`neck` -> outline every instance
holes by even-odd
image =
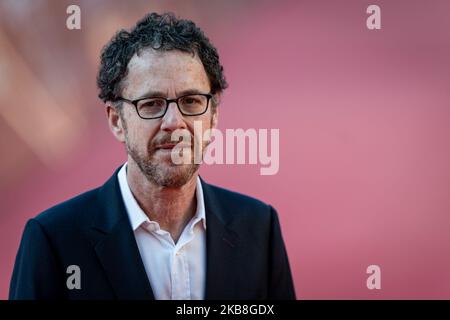
[[[127,180],[130,188],[136,200],[149,219],[158,223],[162,229],[168,231],[171,235],[174,241],[177,242],[184,228],[194,215],[197,207],[195,189],[196,191],[197,173],[183,186],[175,188],[164,187],[149,181],[136,164],[133,162],[128,161],[127,170]]]

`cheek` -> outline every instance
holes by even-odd
[[[128,129],[127,138],[129,143],[135,146],[140,149],[141,148],[146,149],[149,142],[154,138],[158,131],[158,127],[149,123],[144,122],[139,120],[132,123],[128,123]]]
[[[197,119],[191,123],[190,122],[189,129],[192,133],[197,141],[208,139],[209,139],[211,126],[212,117],[213,116],[209,115],[199,119]]]

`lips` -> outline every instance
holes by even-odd
[[[156,149],[172,149],[177,145],[175,144],[164,144],[156,146]]]
[[[191,146],[189,144],[181,143],[176,144],[172,143],[166,143],[168,144],[157,145],[155,149],[157,150],[161,149],[164,150],[170,150],[174,148],[176,146],[178,146],[178,148],[190,148]]]

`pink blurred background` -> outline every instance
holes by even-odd
[[[219,128],[280,128],[280,170],[276,176],[259,175],[260,165],[222,165],[204,166],[200,173],[209,182],[263,199],[278,209],[298,297],[306,299],[450,299],[450,2],[445,0],[399,1],[205,1],[85,1],[1,0],[0,5],[0,193],[2,208],[0,215],[0,299],[6,299],[15,256],[25,222],[50,206],[102,184],[125,159],[125,151],[109,132],[102,103],[98,98],[95,80],[100,49],[119,28],[129,28],[146,13],[152,11],[170,11],[195,21],[207,34],[218,49],[230,87],[225,93],[220,110]],[[66,9],[71,3],[81,6],[81,30],[67,30]],[[366,9],[371,3],[381,6],[381,30],[367,30]],[[381,290],[368,290],[366,268],[373,263],[381,267]]]

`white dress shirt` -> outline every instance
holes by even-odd
[[[118,173],[118,178],[121,192],[124,202],[146,272],[156,300],[177,300],[204,299],[205,289],[206,261],[206,220],[202,186],[199,178],[197,178],[196,190],[197,208],[194,216],[185,227],[177,243],[173,240],[169,232],[162,230],[157,222],[150,220],[138,204],[129,187],[126,174],[127,163],[125,163]]]

